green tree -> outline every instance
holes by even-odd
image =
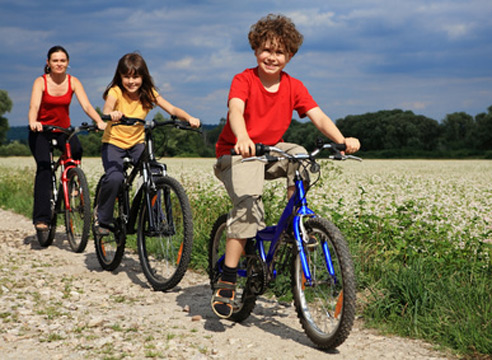
[[[337,125],[344,135],[357,137],[361,141],[362,151],[400,150],[404,149],[413,152],[424,150],[429,151],[436,150],[440,132],[438,121],[420,115],[416,115],[411,111],[396,110],[385,110],[373,113],[368,113],[360,115],[350,115],[337,121]]]
[[[473,117],[463,112],[455,112],[446,116],[441,125],[441,132],[442,134],[441,138],[443,147],[450,150],[469,149],[473,148],[475,144],[473,137],[475,131],[475,123]]]
[[[477,149],[484,150],[492,150],[492,105],[488,109],[488,113],[482,113],[478,114],[475,118],[475,134],[473,138],[475,139],[475,145]]]
[[[7,131],[9,130],[9,126],[8,119],[4,117],[3,116],[4,113],[9,112],[11,111],[13,104],[11,100],[8,95],[8,92],[5,90],[1,90],[0,88],[0,144],[4,144],[5,143]]]

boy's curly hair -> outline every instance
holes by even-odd
[[[251,48],[255,51],[265,44],[265,42],[269,41],[273,43],[277,42],[279,45],[283,45],[288,53],[294,56],[300,47],[303,41],[303,36],[296,28],[291,19],[283,15],[270,14],[260,19],[256,24],[251,26],[248,37]]]

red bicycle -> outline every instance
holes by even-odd
[[[52,184],[50,204],[51,204],[51,219],[48,225],[48,230],[37,230],[37,237],[39,242],[42,247],[46,247],[52,244],[56,231],[58,214],[64,214],[66,233],[72,250],[78,253],[83,252],[86,248],[90,232],[92,216],[88,183],[84,173],[80,167],[81,161],[72,158],[71,147],[69,142],[74,135],[82,131],[97,131],[97,126],[84,123],[81,126],[75,127],[64,128],[52,125],[43,125],[43,131],[60,132],[68,135],[64,145],[64,150],[56,161],[54,152],[57,145],[57,140],[53,138],[50,142],[50,157]],[[60,170],[58,175],[60,180],[57,183],[57,178],[58,170]]]

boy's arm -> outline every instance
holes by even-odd
[[[347,148],[345,153],[353,153],[359,150],[360,146],[359,140],[351,137],[345,138],[338,128],[334,123],[319,107],[315,107],[307,112],[306,114],[316,127],[319,130],[327,137],[336,143],[345,144]]]
[[[255,156],[255,145],[252,140],[251,140],[247,131],[245,122],[243,114],[244,114],[245,105],[244,101],[238,98],[232,98],[229,102],[229,121],[231,129],[237,139],[234,149],[236,153],[241,155],[244,157]]]

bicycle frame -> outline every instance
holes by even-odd
[[[146,128],[145,131],[145,148],[137,162],[133,167],[132,171],[125,177],[124,188],[124,210],[126,217],[126,230],[129,235],[135,233],[135,226],[142,198],[142,192],[145,188],[145,202],[148,214],[151,214],[153,207],[152,200],[149,195],[150,191],[155,185],[152,178],[150,165],[155,159],[151,130]],[[143,182],[140,188],[136,192],[132,202],[131,200],[130,202],[129,191],[135,179],[140,172]],[[151,231],[155,230],[155,218],[151,215],[149,218],[149,230]],[[162,169],[164,176],[166,173],[165,164]]]
[[[145,154],[144,152],[129,174],[125,176],[125,180],[123,184],[123,192],[124,200],[123,205],[126,218],[126,229],[128,234],[132,234],[135,233],[135,224],[137,220],[138,212],[140,207],[143,188],[145,186],[152,186],[148,183],[151,181],[144,159]],[[141,171],[142,174],[143,182],[141,187],[137,189],[132,201],[130,199],[130,189],[135,179]],[[150,202],[150,199],[146,199],[147,207]]]
[[[73,160],[71,152],[71,147],[69,143],[70,138],[67,138],[65,144],[65,150],[60,156],[55,163],[54,158],[53,150],[54,152],[54,146],[51,142],[51,155],[50,153],[52,166],[53,186],[54,197],[57,201],[58,197],[58,191],[56,181],[56,171],[61,168],[60,184],[63,190],[63,198],[66,210],[71,211],[69,196],[68,191],[68,177],[67,175],[70,169],[80,166],[81,162],[80,160]]]
[[[298,171],[296,172],[295,191],[293,195],[289,200],[279,220],[277,225],[267,227],[257,232],[256,239],[256,245],[257,251],[262,261],[266,264],[275,278],[276,274],[274,261],[274,256],[281,242],[281,235],[288,227],[292,223],[296,246],[300,255],[302,266],[307,283],[311,285],[311,275],[304,251],[302,245],[304,231],[301,219],[305,216],[316,216],[314,212],[307,205],[304,183]],[[331,261],[327,247],[325,249],[325,256],[330,268],[332,268]],[[265,242],[270,242],[269,252],[265,252]],[[333,269],[329,271],[333,275]]]

